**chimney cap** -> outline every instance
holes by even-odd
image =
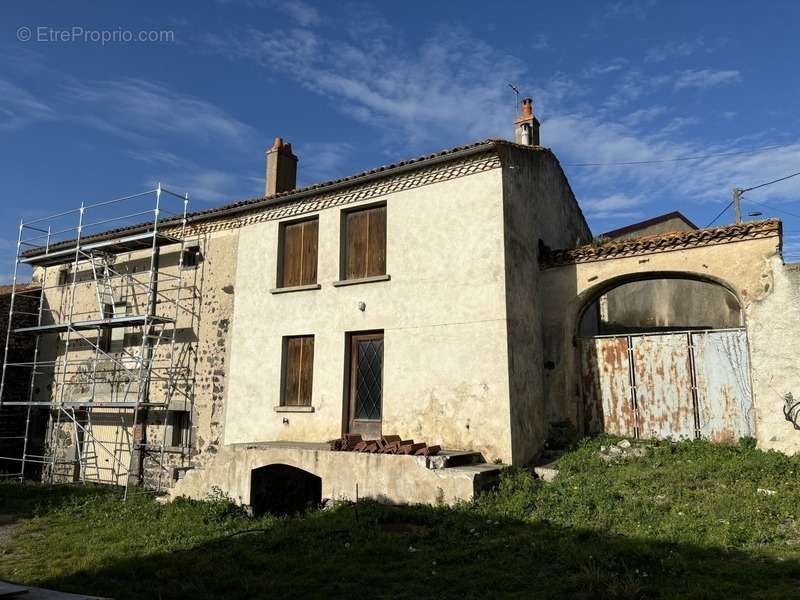
[[[288,142],[284,143],[283,138],[279,136],[275,138],[272,147],[267,150],[267,153],[278,152],[282,154],[289,156],[296,157],[293,153],[291,143]]]
[[[515,124],[519,124],[526,121],[530,121],[535,119],[533,112],[533,106],[531,97],[526,97],[521,101],[522,113],[515,119]]]

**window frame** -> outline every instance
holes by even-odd
[[[186,242],[183,246],[181,251],[182,255],[180,259],[181,265],[181,270],[194,270],[199,267],[203,260],[203,252],[202,245],[198,239],[197,241]],[[187,259],[189,256],[193,256],[192,264],[187,264]]]
[[[319,214],[311,216],[305,216],[302,218],[284,221],[279,223],[276,280],[276,286],[272,292],[284,290],[301,289],[309,289],[318,288],[319,268]],[[314,267],[314,277],[312,282],[302,282],[302,277],[300,283],[296,284],[287,285],[285,278],[286,238],[286,229],[291,226],[304,224],[316,221],[316,237]],[[300,258],[301,266],[304,263],[302,254]]]
[[[388,280],[390,278],[388,274],[388,211],[387,202],[384,201],[345,209],[341,211],[340,230],[340,259],[339,280],[333,285],[341,286],[353,283],[367,282]],[[384,209],[383,238],[383,273],[369,274],[368,268],[363,276],[353,277],[348,277],[348,245],[349,237],[348,218],[355,213],[371,211],[380,208]],[[369,253],[369,244],[367,240],[367,256]]]
[[[315,335],[311,334],[282,336],[281,374],[281,382],[279,404],[275,408],[277,412],[313,412],[313,393],[315,342]],[[289,388],[289,374],[290,343],[294,340],[311,340],[311,355],[309,368],[310,372],[307,377],[308,396],[306,403],[296,403],[290,404],[288,394],[292,392]],[[302,398],[303,378],[304,358],[302,353],[304,344],[300,345],[300,363],[297,378],[297,400]]]

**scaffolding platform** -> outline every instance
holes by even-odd
[[[69,323],[58,323],[28,327],[16,328],[12,331],[17,334],[38,335],[61,333],[69,331],[80,331],[102,329],[121,328],[138,326],[159,325],[173,323],[174,319],[169,317],[144,315],[128,315],[124,316],[73,322]]]
[[[44,249],[40,254],[34,249],[24,252],[20,259],[20,263],[32,266],[56,266],[75,262],[76,253],[82,253],[86,254],[95,253],[116,254],[149,249],[154,246],[158,247],[168,245],[181,244],[180,239],[157,232],[150,231],[117,238],[113,238],[75,245],[63,244],[58,244],[55,250]],[[63,245],[68,247],[58,248]]]

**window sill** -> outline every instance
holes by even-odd
[[[270,290],[270,294],[279,294],[312,290],[317,290],[321,289],[321,284],[311,284],[298,286],[294,286],[278,288],[274,288]]]
[[[362,278],[341,280],[333,282],[333,287],[341,287],[345,286],[362,284],[385,281],[389,281],[391,279],[390,275],[386,274],[385,275],[381,275]]]
[[[292,406],[280,405],[274,407],[274,411],[280,413],[311,413],[315,412],[314,406],[310,406],[300,405]]]

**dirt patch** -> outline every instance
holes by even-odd
[[[19,532],[21,526],[18,522],[18,519],[16,515],[6,514],[0,514],[0,548],[2,548],[10,543],[16,536]]]

